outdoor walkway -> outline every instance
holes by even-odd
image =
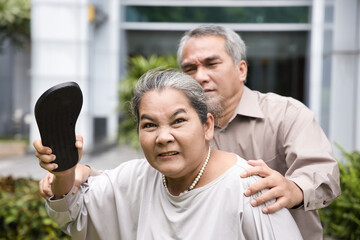
[[[5,158],[0,158],[0,176],[5,177],[10,175],[16,178],[20,177],[31,178],[37,180],[41,180],[46,173],[46,171],[39,166],[38,160],[33,153],[29,153],[22,156],[11,157]],[[120,164],[124,162],[129,160],[143,157],[141,150],[137,151],[128,147],[122,146],[118,146],[105,150],[100,153],[90,155],[85,153],[80,163],[91,165],[97,169],[110,169],[116,167]]]

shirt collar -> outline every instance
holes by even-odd
[[[245,86],[244,87],[241,99],[236,109],[235,110],[235,114],[238,115],[246,116],[256,118],[264,118],[264,115],[260,107],[260,105],[258,97],[256,93],[248,88],[249,87]]]

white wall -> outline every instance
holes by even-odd
[[[76,81],[80,86],[83,93],[83,107],[76,125],[76,133],[84,135],[84,149],[94,149],[94,118],[98,117],[105,118],[107,122],[106,141],[114,141],[117,133],[117,90],[119,62],[118,58],[119,20],[119,4],[117,0],[90,1],[86,0],[32,0],[32,20],[31,24],[32,36],[32,89],[31,110],[35,105],[36,101],[43,92],[56,84],[68,81]],[[88,5],[96,5],[107,17],[103,24],[95,26],[95,22],[89,22]],[[30,142],[39,137],[37,126],[33,117],[30,133]],[[101,16],[98,11],[97,16]]]
[[[336,0],[334,10],[334,36],[332,58],[332,66],[330,114],[330,127],[329,132],[331,141],[338,143],[348,151],[359,150],[360,146],[360,74],[359,75],[360,63],[360,2],[357,0]],[[340,153],[336,146],[334,148],[336,155],[340,157]]]

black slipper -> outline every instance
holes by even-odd
[[[78,151],[75,146],[76,137],[75,132],[75,128],[76,122],[82,107],[83,99],[81,90],[78,84],[74,82],[67,82],[65,83],[59,84],[49,89],[40,96],[35,106],[35,116],[43,145],[51,148],[53,153],[57,158],[52,162],[58,164],[58,168],[53,171],[57,172],[63,171],[74,167],[78,162]]]

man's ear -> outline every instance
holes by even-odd
[[[208,113],[207,116],[207,120],[204,124],[205,138],[206,141],[209,141],[213,139],[214,135],[214,118],[212,114],[210,113]]]
[[[245,82],[247,77],[247,71],[248,69],[246,61],[242,60],[238,63],[238,65],[237,66],[240,73],[239,78],[241,82]]]

